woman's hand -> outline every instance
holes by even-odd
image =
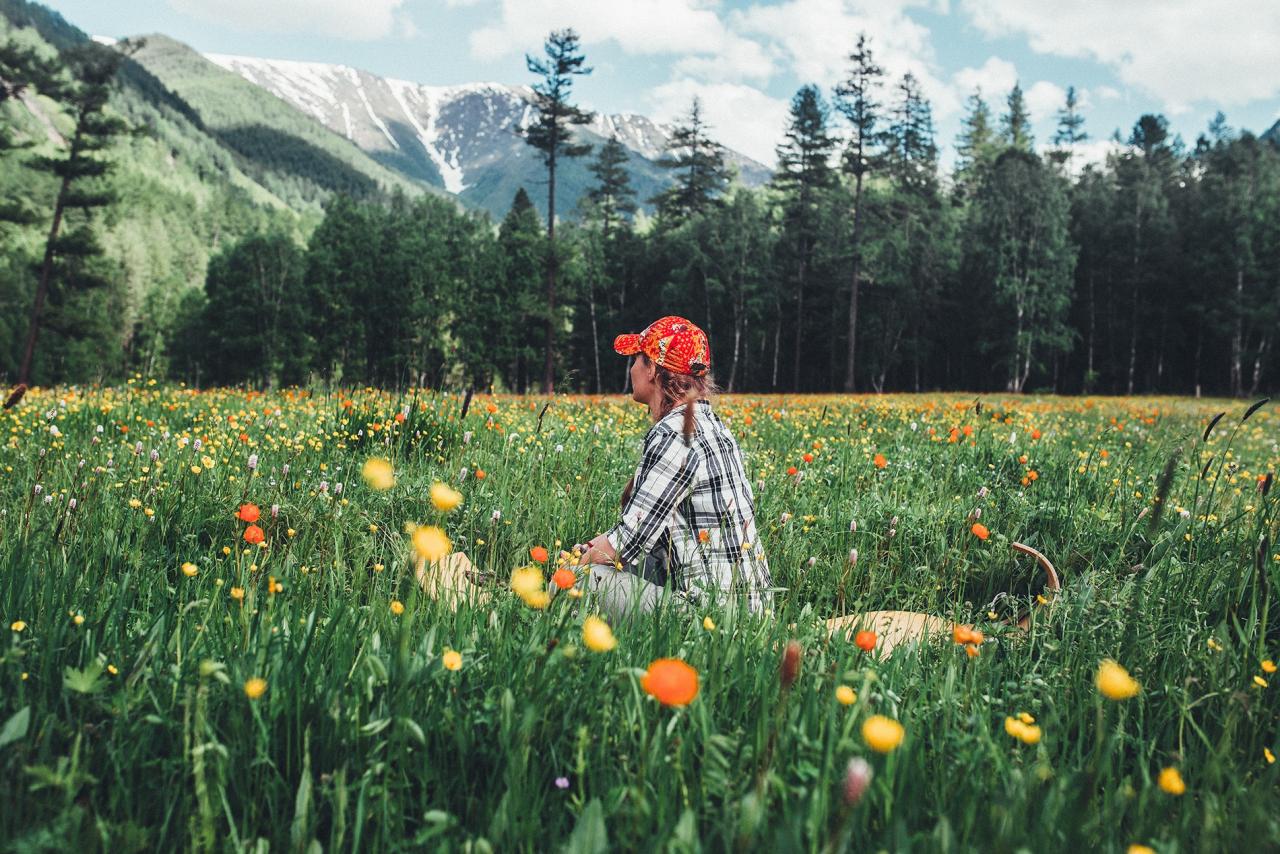
[[[588,565],[593,563],[613,565],[616,560],[616,552],[605,534],[599,534],[589,542],[575,546],[575,550],[580,551],[579,565]]]

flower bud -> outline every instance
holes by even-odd
[[[843,792],[845,803],[849,806],[854,806],[858,803],[868,787],[873,777],[873,770],[869,763],[862,757],[852,757],[847,765],[844,779]]]
[[[793,639],[788,642],[784,651],[780,671],[780,682],[783,689],[790,688],[795,682],[799,675],[802,655],[802,648],[799,642]]]
[[[848,561],[851,568],[855,568],[857,566],[859,554],[857,549],[855,548],[850,550],[848,558]]]
[[[250,471],[256,470],[258,463],[258,456],[255,452],[249,455],[247,462],[247,466]]]

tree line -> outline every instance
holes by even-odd
[[[980,91],[970,96],[950,175],[941,171],[930,103],[913,76],[888,81],[866,37],[857,39],[844,78],[830,93],[808,84],[794,95],[773,181],[756,190],[737,183],[696,99],[676,126],[665,158],[672,184],[655,198],[639,200],[628,179],[626,150],[616,138],[591,151],[572,132],[591,115],[572,103],[573,78],[589,73],[572,30],[551,33],[540,58],[525,57],[534,85],[535,121],[523,132],[548,169],[546,220],[521,188],[502,223],[435,197],[371,199],[335,195],[304,246],[291,227],[263,228],[227,246],[210,261],[205,290],[185,293],[164,337],[169,375],[194,383],[421,383],[516,390],[624,391],[628,375],[611,348],[612,338],[670,312],[689,316],[709,332],[717,381],[729,391],[872,391],[952,389],[1102,393],[1254,394],[1280,384],[1276,337],[1280,324],[1280,148],[1275,140],[1231,129],[1220,114],[1190,147],[1171,134],[1163,116],[1143,114],[1101,163],[1076,164],[1088,135],[1075,93],[1069,88],[1053,136],[1038,147],[1019,85],[991,105]],[[594,184],[573,210],[556,212],[555,169],[572,157],[589,157]]]

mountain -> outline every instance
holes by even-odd
[[[1277,120],[1269,129],[1261,134],[1261,138],[1272,142],[1280,146],[1280,120]]]
[[[530,88],[480,82],[446,88],[381,77],[350,66],[208,54],[207,60],[271,93],[355,145],[387,168],[456,195],[469,205],[489,210],[497,219],[505,213],[517,188],[524,185],[537,204],[545,194],[545,171],[538,152],[528,146],[518,133],[535,117]],[[629,168],[637,196],[642,203],[670,184],[671,174],[655,162],[662,156],[672,128],[636,114],[596,115],[592,123],[576,130],[582,140],[597,146],[615,134],[631,154]],[[558,171],[559,213],[569,210],[590,184],[589,157],[563,163]],[[771,175],[769,168],[736,152],[727,152],[727,160],[738,167],[743,183],[753,187],[765,183]],[[164,69],[152,68],[163,79],[168,79]]]

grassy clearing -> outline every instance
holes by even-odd
[[[134,383],[124,388],[39,390],[4,415],[0,513],[0,848],[392,849],[543,850],[564,842],[574,850],[906,850],[1220,849],[1280,845],[1278,679],[1267,662],[1279,657],[1277,495],[1264,478],[1280,466],[1280,407],[1221,402],[1160,399],[889,397],[725,397],[716,404],[747,452],[763,539],[780,592],[775,613],[761,621],[722,610],[613,627],[617,648],[597,654],[582,641],[591,601],[558,593],[546,609],[530,609],[506,587],[513,569],[530,563],[530,549],[579,542],[610,525],[648,420],[642,406],[611,398],[475,398],[464,419],[460,397],[436,394],[199,392]],[[984,631],[976,658],[947,636],[881,660],[823,629],[823,618],[862,609],[924,609]],[[406,523],[438,524],[490,579],[492,603],[453,611],[418,593]],[[659,657],[680,657],[699,671],[699,694],[685,707],[664,707],[643,691],[640,676]],[[1032,544],[1056,562],[1065,589],[1049,606],[1036,606],[1043,576],[1008,543]],[[1104,658],[1118,660],[1141,686],[1132,699],[1109,701],[1094,684]],[[884,755],[868,747],[862,724],[877,713],[904,725],[902,744]],[[847,763],[866,758],[874,777],[855,806],[844,799]],[[370,456],[393,462],[395,486],[375,491],[359,474]],[[461,490],[463,504],[445,514],[427,496],[437,480]],[[261,507],[262,546],[246,545],[239,506]],[[803,648],[794,684],[779,683],[783,647],[794,638]],[[1034,608],[1027,634],[1001,619]],[[976,509],[989,537],[971,532]]]

